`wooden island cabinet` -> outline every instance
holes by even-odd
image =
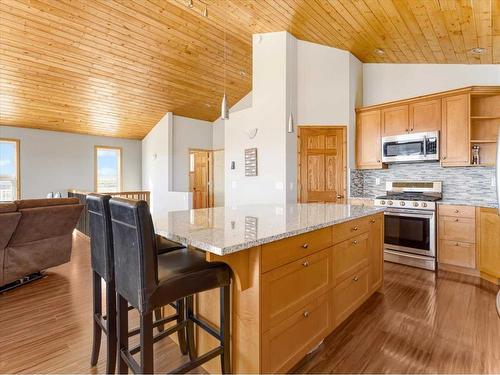
[[[378,289],[383,285],[383,213],[379,208],[347,205],[320,205],[333,212],[314,216],[322,218],[341,215],[348,218],[339,223],[281,239],[271,240],[256,246],[222,255],[206,250],[207,260],[227,263],[233,271],[234,279],[232,286],[232,372],[237,373],[282,373],[291,370],[305,355],[316,347]],[[218,290],[202,293],[196,297],[196,312],[216,328],[219,321]],[[217,345],[216,340],[199,329],[195,335],[199,352],[203,353]],[[204,366],[208,372],[220,373],[220,361],[216,358]],[[163,231],[158,232],[163,235],[175,233],[175,230]],[[307,222],[312,222],[309,213]],[[178,240],[180,236],[169,236]],[[156,228],[163,227],[157,223]]]

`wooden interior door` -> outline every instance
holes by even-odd
[[[193,194],[193,209],[212,207],[211,180],[212,180],[211,176],[212,172],[211,161],[212,158],[211,151],[190,151],[190,190]]]
[[[299,135],[300,142],[299,151],[299,166],[300,202],[344,202],[346,194],[346,175],[345,128],[341,127],[301,127]]]

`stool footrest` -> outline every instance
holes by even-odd
[[[223,347],[219,346],[202,355],[191,361],[171,371],[170,373],[186,373],[216,357],[223,353]]]
[[[186,324],[186,320],[171,327],[160,333],[155,335],[153,338],[153,343],[155,343],[166,337],[171,335],[172,334],[185,328]],[[141,345],[137,345],[129,349],[129,354],[133,355],[137,353],[141,350]]]
[[[187,318],[192,321],[213,337],[220,341],[221,337],[220,333],[215,330],[211,327],[204,321],[191,314]]]

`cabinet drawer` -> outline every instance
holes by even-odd
[[[334,320],[334,327],[336,327],[361,305],[368,296],[369,292],[368,269],[364,268],[356,273],[352,276],[336,286],[333,290]]]
[[[439,215],[442,216],[446,216],[459,217],[470,218],[474,219],[475,217],[475,207],[471,206],[451,205],[440,205],[439,208]]]
[[[310,232],[262,245],[262,251],[261,260],[262,264],[261,271],[263,273],[280,266],[299,259],[305,256],[311,255],[313,253],[331,246],[332,239],[331,234],[331,227],[327,227],[316,231]]]
[[[441,240],[438,253],[438,258],[439,262],[456,266],[471,268],[476,269],[476,264],[475,255],[476,253],[475,248],[475,244],[463,242]]]
[[[328,290],[331,284],[331,248],[316,253],[275,269],[262,275],[262,330],[265,331],[281,322],[303,306],[305,304],[323,294]]]
[[[359,270],[367,266],[368,266],[370,255],[368,243],[369,232],[366,232],[359,235],[334,246],[333,251],[333,264],[334,282],[337,284],[352,275]]]
[[[332,236],[334,244],[342,242],[361,233],[369,231],[369,221],[373,217],[365,217],[363,218],[353,220],[333,226],[333,232]]]
[[[330,305],[328,299],[328,292],[326,294],[307,305],[302,309],[298,311],[275,327],[264,333],[262,337],[262,373],[284,373],[291,369],[294,365],[312,349],[322,341],[329,333]]]
[[[321,229],[291,237],[281,240],[262,245],[262,263],[261,272],[263,273],[306,256],[327,248],[332,245],[332,227]]]
[[[445,240],[462,242],[475,243],[475,220],[470,218],[455,217],[445,216],[440,216],[439,221],[439,240]]]

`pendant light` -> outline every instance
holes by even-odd
[[[226,40],[226,23],[227,11],[225,8],[224,27],[224,92],[221,104],[221,119],[226,120],[230,119],[229,118],[229,110],[227,98],[226,93],[226,63],[227,59]]]

